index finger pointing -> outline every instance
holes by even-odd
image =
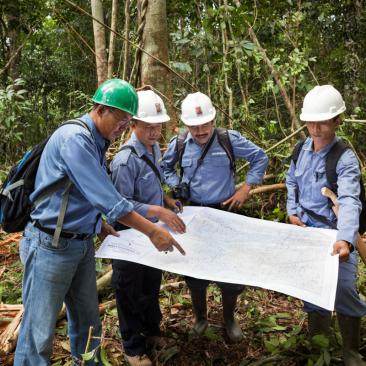
[[[177,248],[178,251],[183,255],[185,255],[186,254],[184,250],[180,245],[179,243],[174,240],[173,239],[172,245]]]

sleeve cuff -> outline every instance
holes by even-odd
[[[138,203],[140,204],[135,204],[134,209],[137,213],[146,218],[148,210],[150,206],[151,205],[145,204],[144,204]]]
[[[341,233],[343,232],[338,231],[336,239],[338,241],[342,240],[347,242],[352,245],[353,249],[351,249],[351,253],[355,247],[355,244],[357,240],[357,233],[354,235],[348,235],[345,233]]]
[[[120,201],[106,214],[107,223],[111,224],[115,222],[121,217],[126,215],[134,210],[134,206],[132,203],[125,199],[124,199]]]
[[[262,183],[262,178],[255,176],[251,175],[247,175],[246,178],[245,182],[249,185],[257,185]]]
[[[297,216],[297,210],[295,209],[287,209],[287,212],[288,216],[292,216],[293,215]]]

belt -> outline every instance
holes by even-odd
[[[60,237],[66,239],[70,239],[85,240],[90,238],[94,236],[94,234],[86,234],[76,233],[61,231]],[[33,225],[41,231],[45,233],[53,236],[55,231],[55,229],[52,229],[46,228],[40,225],[38,221],[32,221]]]

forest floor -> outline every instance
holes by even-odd
[[[203,336],[197,337],[192,332],[193,315],[190,296],[182,277],[165,272],[163,282],[164,286],[160,294],[160,301],[163,317],[161,328],[165,345],[161,348],[151,350],[151,357],[156,365],[177,366],[225,365],[240,366],[281,365],[285,366],[296,365],[341,365],[340,337],[337,323],[333,320],[334,330],[329,338],[318,336],[311,340],[308,337],[306,317],[302,310],[302,302],[294,298],[271,291],[250,287],[240,296],[236,315],[244,334],[243,340],[235,345],[226,337],[222,322],[221,293],[215,285],[210,285],[208,291],[209,327]],[[18,250],[20,234],[7,235],[0,233],[0,304],[21,304],[21,288],[22,266],[19,260]],[[116,307],[110,307],[102,316],[104,335],[102,346],[108,361],[107,365],[127,365],[124,356],[119,331]],[[67,324],[65,318],[57,323],[52,362],[53,366],[71,365],[70,349],[67,336]],[[114,296],[111,287],[106,287],[99,295],[101,304],[113,300]],[[3,315],[0,311],[0,337],[15,315]],[[13,365],[13,350],[7,354],[0,354],[0,365]],[[360,268],[360,291],[365,296],[365,286],[366,270],[364,264]],[[363,324],[362,332],[361,353],[366,357],[366,324]],[[96,262],[100,277],[108,266],[108,262]]]

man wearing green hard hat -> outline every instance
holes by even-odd
[[[158,251],[172,251],[175,246],[184,255],[183,250],[167,231],[144,218],[134,211],[134,205],[119,194],[107,174],[105,154],[110,142],[118,138],[129,125],[132,116],[137,115],[138,99],[135,89],[128,82],[118,79],[111,79],[103,83],[97,90],[93,98],[94,106],[92,111],[75,120],[68,121],[59,127],[50,137],[43,151],[37,173],[34,190],[30,198],[34,207],[20,243],[20,257],[24,266],[23,285],[23,295],[24,313],[14,361],[14,366],[41,366],[50,364],[54,332],[58,314],[65,301],[68,318],[68,332],[73,360],[73,365],[79,365],[87,343],[89,328],[93,327],[93,337],[99,337],[101,332],[96,285],[94,250],[94,236],[99,234],[102,238],[108,234],[118,235],[109,224],[116,221],[136,229],[148,236]],[[93,338],[90,343],[89,350],[95,349],[99,343],[99,339]],[[95,365],[94,360],[89,360],[86,365]],[[102,214],[107,221],[102,220]]]

